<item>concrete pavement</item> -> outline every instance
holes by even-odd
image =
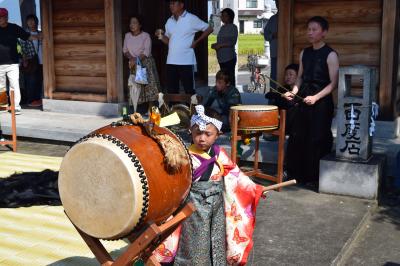
[[[386,194],[382,202],[383,206],[377,206],[376,202],[347,197],[320,194],[308,188],[299,186],[293,186],[284,189],[280,192],[270,192],[265,200],[260,200],[257,211],[253,250],[249,258],[248,265],[361,265],[400,265],[399,243],[400,239],[400,197],[396,194]],[[53,141],[49,143],[27,140],[19,140],[18,145],[19,152],[24,153],[57,156],[63,156],[69,148],[69,143]],[[262,164],[262,170],[272,172],[274,165]],[[0,147],[0,153],[6,151],[6,147]]]
[[[304,187],[296,186],[285,189],[281,192],[271,192],[266,200],[261,200],[258,208],[253,252],[249,258],[249,265],[400,265],[400,199],[397,193],[391,194],[388,201],[388,194],[382,194],[384,200],[383,205],[378,207],[376,202],[345,197],[321,194]],[[23,114],[17,117],[18,134],[20,138],[18,142],[18,152],[52,156],[63,156],[74,141],[94,130],[119,119],[119,117],[106,117],[77,114],[68,114],[45,112],[34,109],[24,109]],[[396,154],[400,149],[400,139],[373,138],[373,152],[388,156],[386,175],[392,175],[396,163],[394,159]],[[276,161],[276,142],[261,140],[262,161],[272,163]],[[6,134],[10,134],[10,122],[9,115],[1,112],[0,117],[1,124]],[[253,145],[245,146],[244,159],[251,161],[253,157]],[[225,136],[218,141],[229,150],[229,137]],[[262,164],[263,170],[273,172],[274,165],[268,164]],[[0,147],[0,153],[6,151],[7,147]],[[20,137],[28,137],[36,140],[22,139]]]

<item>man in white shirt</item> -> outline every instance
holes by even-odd
[[[186,11],[183,0],[173,0],[168,2],[172,15],[165,24],[165,35],[162,35],[159,31],[156,33],[158,37],[163,43],[168,45],[168,50],[167,65],[166,69],[167,73],[167,93],[179,93],[179,81],[181,81],[186,94],[195,94],[194,87],[194,67],[196,64],[194,49],[197,45],[200,42],[213,32],[213,28],[196,16]],[[194,35],[201,30],[202,32],[201,36],[196,40],[194,40]]]

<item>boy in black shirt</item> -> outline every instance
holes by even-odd
[[[220,115],[222,119],[223,125],[222,132],[230,132],[229,117],[230,107],[241,104],[241,99],[239,91],[231,85],[230,81],[230,77],[229,73],[225,70],[219,70],[216,75],[216,85],[209,92],[208,96],[204,105],[206,107],[210,107],[216,111]]]
[[[287,167],[288,173],[292,178],[296,178],[300,182],[318,184],[319,176],[319,160],[324,156],[330,153],[332,147],[333,139],[331,129],[334,107],[333,103],[332,92],[337,86],[338,78],[339,60],[336,52],[324,42],[329,26],[328,21],[320,16],[316,16],[308,20],[307,25],[307,36],[311,45],[302,51],[299,58],[300,66],[297,80],[291,92],[285,93],[285,98],[290,101],[294,99],[294,94],[297,94],[305,100],[298,105],[298,110],[291,129],[287,149]]]

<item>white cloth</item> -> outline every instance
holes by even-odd
[[[164,104],[165,103],[164,98],[164,94],[160,92],[158,95],[158,107],[161,108]]]
[[[376,102],[372,102],[371,111],[371,120],[369,130],[369,135],[372,137],[375,131],[376,124],[375,121],[379,113],[379,106]]]
[[[202,105],[197,105],[195,107],[197,114],[193,115],[191,118],[191,126],[192,128],[195,124],[199,126],[200,130],[206,130],[207,124],[211,123],[212,124],[220,131],[222,127],[222,122],[214,118],[208,117],[204,112],[204,106]]]
[[[191,105],[198,105],[199,104],[197,96],[197,94],[195,94],[191,96]]]
[[[21,97],[19,82],[19,65],[17,64],[2,64],[4,65],[0,65],[0,90],[2,90],[6,88],[6,78],[7,76],[10,84],[11,91],[12,90],[14,90],[14,96],[15,108],[18,110],[22,109],[20,105]]]
[[[131,74],[130,75],[128,79],[128,85],[130,97],[130,100],[133,106],[134,110],[135,114],[136,113],[138,102],[141,90],[141,86],[137,86],[139,85],[135,82],[135,75]]]
[[[166,30],[165,35],[169,38],[167,64],[178,65],[196,65],[196,60],[194,50],[191,46],[194,40],[195,33],[201,31],[205,31],[209,26],[208,24],[200,19],[196,16],[184,10],[184,13],[176,20],[172,15],[167,21],[165,27]]]

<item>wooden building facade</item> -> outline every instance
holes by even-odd
[[[165,67],[167,47],[154,38],[153,33],[158,28],[162,28],[170,15],[168,1],[156,0],[62,0],[41,0],[43,30],[44,34],[44,72],[45,98],[50,99],[110,103],[122,103],[126,101],[126,82],[128,73],[127,64],[122,55],[122,45],[124,34],[128,31],[129,17],[138,14],[144,18],[143,29],[152,36],[152,53],[156,61],[162,85],[165,80]],[[298,62],[300,50],[309,45],[306,38],[306,20],[315,15],[321,15],[329,20],[330,28],[326,41],[338,52],[341,66],[356,65],[364,65],[377,68],[379,77],[379,85],[376,91],[377,101],[380,106],[380,120],[392,121],[399,116],[400,86],[400,69],[399,65],[400,49],[399,40],[400,0],[286,0],[279,2],[278,65],[278,79],[282,81],[284,67],[291,62]],[[207,43],[203,42],[196,50],[198,65],[198,79],[207,84]],[[207,21],[207,0],[186,0],[186,9]]]
[[[282,80],[285,66],[290,63],[299,61],[299,55],[302,49],[309,46],[306,36],[306,21],[313,16],[317,15],[325,17],[329,21],[330,26],[326,42],[339,53],[340,66],[363,65],[376,68],[378,73],[378,87],[376,93],[377,101],[380,106],[380,112],[379,119],[391,121],[399,116],[400,85],[399,50],[399,26],[400,0],[343,0],[339,1],[323,0],[286,0],[279,2],[278,65],[278,78]]]
[[[126,83],[128,76],[127,61],[123,58],[122,49],[124,35],[129,29],[129,18],[133,15],[140,15],[144,20],[142,29],[152,35],[152,53],[156,60],[162,85],[165,79],[165,66],[167,51],[167,47],[154,37],[155,29],[163,28],[170,14],[168,1],[152,0],[62,0],[41,0],[44,59],[43,57],[45,98],[50,99],[110,103],[122,103],[126,101]],[[198,63],[198,79],[207,82],[207,43],[205,41],[195,49]],[[207,22],[207,1],[188,0],[186,4],[187,9]]]

